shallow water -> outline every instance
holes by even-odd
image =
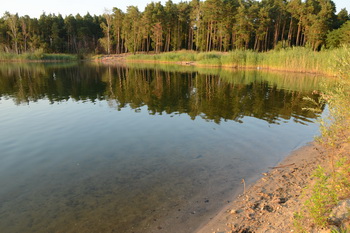
[[[192,232],[200,225],[231,200],[234,194],[242,189],[241,179],[250,181],[280,161],[293,150],[312,140],[318,129],[318,125],[314,123],[317,115],[301,109],[311,104],[302,97],[318,98],[310,93],[318,87],[319,79],[315,77],[269,73],[254,71],[231,71],[188,67],[182,68],[170,66],[159,68],[111,66],[101,66],[94,64],[0,64],[0,232],[173,232],[179,225],[183,228],[182,232]]]

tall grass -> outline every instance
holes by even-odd
[[[43,53],[43,51],[39,49],[33,52],[24,53],[20,54],[10,53],[0,53],[0,61],[34,61],[38,60],[43,61],[71,61],[76,60],[78,59],[77,55],[67,54],[53,54]]]
[[[78,60],[78,59],[77,55],[69,54],[43,54],[41,61],[42,60],[53,60],[57,61],[58,60],[71,61]]]
[[[179,51],[175,52],[171,52],[156,54],[137,54],[129,56],[126,58],[130,61],[142,60],[143,61],[149,61],[168,62],[173,62],[192,61],[196,61],[197,59],[197,53],[196,53],[192,51]]]
[[[319,73],[330,75],[336,75],[335,65],[337,56],[345,55],[345,48],[341,48],[316,52],[308,48],[300,47],[294,47],[278,50],[274,50],[264,53],[260,53],[249,50],[235,50],[227,53],[215,52],[198,53],[193,51],[184,51],[155,54],[138,54],[127,57],[127,61],[139,61],[166,62],[175,62],[180,63],[195,62],[196,65],[203,66],[216,66],[241,68],[245,67],[261,69],[269,69],[300,72]]]

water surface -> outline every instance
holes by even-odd
[[[252,181],[261,173],[282,160],[288,153],[312,140],[319,127],[314,122],[318,116],[302,109],[311,105],[304,97],[318,98],[311,93],[318,88],[319,78],[288,74],[269,73],[256,71],[235,71],[212,69],[181,68],[176,67],[106,66],[90,64],[9,64],[1,63],[0,71],[0,232],[176,232],[179,226],[183,228],[182,232],[193,232],[202,222],[207,220],[232,199],[233,195],[242,189],[241,180]]]

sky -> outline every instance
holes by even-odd
[[[127,6],[138,6],[140,11],[143,11],[145,7],[148,3],[152,2],[152,0],[78,0],[13,0],[0,0],[0,17],[7,11],[11,13],[17,13],[21,16],[26,15],[33,17],[39,18],[44,11],[46,14],[53,13],[57,14],[60,13],[64,16],[72,14],[73,15],[79,14],[84,16],[88,12],[92,15],[102,15],[105,11],[105,9],[110,10],[114,7],[121,8],[125,13]],[[154,0],[154,2],[162,2],[162,4],[165,4],[166,0]],[[176,4],[182,0],[171,0]]]
[[[92,15],[100,15],[104,13],[105,9],[110,10],[114,7],[119,8],[125,12],[127,7],[131,5],[139,7],[140,11],[143,11],[145,6],[153,0],[83,0],[14,0],[1,0],[0,7],[0,16],[3,16],[6,11],[8,11],[13,14],[18,13],[19,16],[28,15],[31,17],[39,18],[41,14],[45,12],[46,14],[53,13],[57,14],[60,13],[64,16],[72,14],[73,15],[79,14],[84,15],[88,12]],[[350,0],[332,0],[336,3],[337,13],[340,9],[345,8],[350,12]],[[167,0],[155,0],[155,2],[161,1],[163,5]],[[182,0],[171,0],[175,3],[178,3]]]

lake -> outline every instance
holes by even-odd
[[[313,140],[314,135],[318,134],[317,114],[303,109],[313,105],[303,97],[318,98],[312,92],[319,89],[320,78],[306,75],[276,73],[254,70],[232,70],[188,67],[145,65],[105,65],[81,63],[64,64],[48,63],[0,63],[0,232],[191,232],[213,216],[243,190],[242,179],[247,183],[255,181],[259,175],[278,163],[292,151]]]

